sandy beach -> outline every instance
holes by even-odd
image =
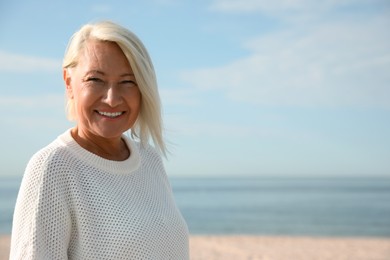
[[[252,236],[191,236],[190,242],[191,260],[277,260],[390,260],[390,238],[328,238],[296,237]],[[10,236],[0,236],[0,260],[8,259]]]

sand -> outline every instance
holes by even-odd
[[[3,260],[8,259],[9,252],[10,238],[9,236],[0,236],[0,260]]]
[[[329,238],[295,237],[251,236],[191,236],[190,240],[191,260],[254,260],[390,260],[390,238]],[[0,260],[8,259],[9,249],[9,236],[0,236]]]
[[[300,237],[272,237],[250,236],[193,236],[190,241],[191,245],[191,260],[208,259],[206,260],[222,259],[273,260],[356,260],[390,260],[390,239],[358,238],[322,238]]]

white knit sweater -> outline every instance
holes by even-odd
[[[49,145],[34,155],[28,165],[20,189],[14,213],[10,259],[40,259],[84,259],[175,259],[182,260],[189,259],[187,226],[175,204],[170,186],[160,157],[151,146],[145,148],[125,137],[126,142],[131,152],[131,156],[127,160],[118,162],[104,159],[85,150],[75,142],[68,130]]]

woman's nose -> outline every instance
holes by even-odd
[[[104,99],[104,102],[110,106],[113,107],[115,107],[119,105],[123,102],[123,99],[120,91],[116,85],[112,84],[107,89],[106,95]]]

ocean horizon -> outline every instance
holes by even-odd
[[[390,237],[390,177],[323,177],[319,178],[265,177],[170,177],[172,188],[174,192],[176,201],[189,227],[191,234],[230,235],[240,234],[259,235],[317,236]],[[13,211],[20,183],[22,177],[0,177],[0,234],[7,235],[11,233]]]

